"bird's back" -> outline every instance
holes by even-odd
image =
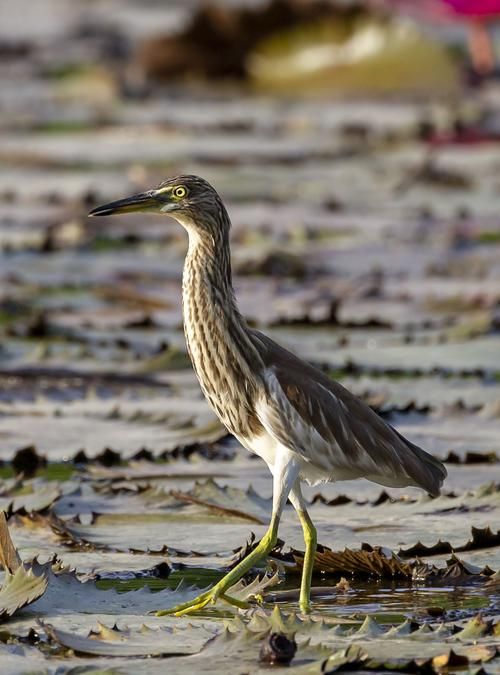
[[[420,487],[433,495],[438,495],[447,473],[441,462],[402,436],[363,402],[342,386],[280,346],[259,331],[250,331],[252,340],[265,366],[261,375],[265,391],[257,407],[257,414],[266,431],[285,446],[295,451],[322,473],[326,479],[337,480],[363,477],[386,486],[400,487],[412,485]]]

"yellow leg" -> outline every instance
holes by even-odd
[[[290,500],[297,512],[302,526],[305,544],[305,554],[304,559],[299,602],[300,608],[303,613],[310,613],[311,609],[310,602],[310,597],[311,583],[315,556],[317,545],[317,531],[308,514],[300,488],[298,481],[290,493]]]
[[[300,598],[299,602],[302,612],[307,613],[311,612],[310,601],[310,597],[311,583],[315,556],[317,545],[317,532],[307,512],[308,511],[297,511],[303,528],[305,547],[305,552],[301,584]]]
[[[209,590],[190,601],[165,610],[158,611],[157,615],[173,614],[179,616],[203,609],[206,605],[215,603],[220,598],[238,607],[249,605],[225,594],[228,590],[256,564],[260,562],[276,546],[279,522],[283,508],[290,493],[291,487],[295,484],[299,471],[299,466],[296,462],[294,454],[282,447],[272,468],[273,478],[273,511],[270,526],[254,550]]]
[[[166,610],[161,610],[157,612],[157,616],[172,614],[179,616],[197,611],[203,609],[206,605],[215,603],[218,597],[238,607],[247,606],[249,605],[226,595],[226,591],[232,586],[256,564],[260,562],[276,545],[278,528],[278,522],[276,520],[271,522],[269,529],[252,552],[248,555],[234,568],[209,590],[190,601],[178,605]]]

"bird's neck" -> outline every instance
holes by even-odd
[[[218,241],[207,235],[199,236],[196,231],[189,231],[189,246],[183,270],[183,303],[184,319],[186,331],[196,327],[200,322],[217,324],[213,327],[228,328],[228,323],[236,326],[244,333],[246,329],[246,325],[238,310],[233,289],[228,235],[221,235]]]
[[[250,338],[249,330],[237,307],[231,280],[230,254],[228,236],[221,236],[217,242],[209,236],[200,237],[197,232],[189,231],[189,247],[185,262],[183,276],[183,312],[186,341],[193,366],[207,400],[223,422],[234,433],[239,433],[239,426],[252,406],[251,397],[260,358]]]

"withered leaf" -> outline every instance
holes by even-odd
[[[4,511],[0,511],[0,562],[2,566],[8,573],[13,574],[19,569],[22,563],[21,559],[11,539]]]
[[[190,626],[188,630],[184,630],[160,627],[153,629],[145,625],[138,630],[110,628],[100,624],[97,632],[92,631],[87,636],[61,630],[50,624],[44,622],[43,627],[48,636],[55,642],[73,650],[76,654],[112,657],[155,656],[178,656],[196,653],[213,633],[201,626]]]
[[[453,547],[449,542],[444,542],[440,540],[437,543],[430,547],[418,542],[414,546],[399,550],[397,554],[403,557],[442,555],[444,553],[459,552],[463,552],[493,547],[500,546],[500,530],[493,532],[489,526],[484,528],[478,528],[473,526],[471,529],[472,538],[462,545]]]
[[[7,573],[2,589],[0,591],[0,622],[11,616],[18,610],[32,603],[42,596],[46,591],[48,582],[46,577],[42,574],[38,576],[34,574],[33,569],[28,569],[21,565],[13,575]]]

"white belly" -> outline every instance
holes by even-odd
[[[289,449],[284,447],[275,439],[271,435],[264,431],[261,435],[250,438],[237,438],[246,449],[262,458],[266,462],[272,474],[276,458],[280,452],[290,453]],[[304,460],[302,456],[295,453],[294,454],[300,463],[300,478],[312,486],[321,483],[336,480],[333,476],[328,474],[323,470]]]
[[[261,457],[272,471],[280,445],[277,441],[266,432],[265,432],[260,435],[249,438],[238,438],[241,444],[249,451]]]

